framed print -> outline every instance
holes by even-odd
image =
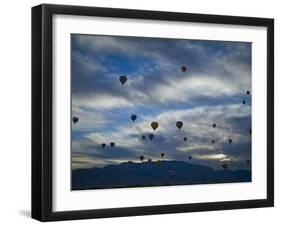
[[[127,216],[262,207],[274,206],[274,19],[166,12],[42,4],[32,8],[32,217],[41,221],[47,221]]]

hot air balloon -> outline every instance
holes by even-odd
[[[72,119],[75,124],[79,121],[79,118],[77,117],[73,117]]]
[[[246,95],[250,95],[250,91],[245,92],[248,94]]]
[[[246,160],[247,164],[251,163],[250,162],[250,160]]]
[[[105,148],[106,146],[105,142],[104,144],[103,142],[101,145],[102,148]]]
[[[133,122],[137,119],[137,115],[133,114],[131,115],[131,119]]]
[[[244,100],[241,102],[244,104],[246,104],[246,101]]]
[[[183,122],[181,121],[177,121],[176,124],[177,128],[180,129],[182,128],[183,124]]]
[[[111,142],[110,145],[112,148],[115,146],[115,142]]]
[[[189,158],[190,161],[192,158],[192,156],[187,157]]]
[[[150,140],[152,140],[154,138],[154,134],[150,134],[148,135]]]
[[[230,139],[228,141],[230,145],[232,143],[232,139]]]
[[[249,131],[248,131],[251,136],[251,134],[252,132],[250,128]]]
[[[127,77],[123,75],[119,77],[119,79],[122,85],[124,85],[126,83],[127,79]]]
[[[166,155],[164,153],[161,153],[161,158],[162,158]]]
[[[184,137],[184,141],[187,141],[187,137]]]
[[[154,121],[151,123],[151,127],[152,127],[154,131],[158,128],[158,122]]]
[[[148,163],[151,163],[152,161],[152,159],[150,157],[148,160]]]
[[[144,141],[146,137],[145,136],[144,134],[142,137],[142,138]]]
[[[222,168],[225,170],[227,170],[228,166],[227,164],[222,164]]]
[[[215,140],[210,141],[212,142],[213,145],[215,142]]]
[[[215,127],[216,129],[216,124],[215,123],[212,125],[214,129]]]
[[[144,156],[142,155],[140,155],[139,158],[141,162],[144,160]]]
[[[182,66],[181,69],[182,72],[186,72],[187,71],[187,67],[186,66]]]

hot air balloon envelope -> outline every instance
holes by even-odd
[[[102,148],[105,148],[106,144],[104,143],[101,144]]]
[[[149,134],[149,138],[151,141],[154,137],[154,134]]]
[[[112,141],[110,144],[111,147],[114,147],[115,145],[114,141],[113,143]]]
[[[180,129],[182,128],[183,124],[183,122],[181,121],[177,121],[176,124],[177,128]]]
[[[119,79],[122,85],[124,85],[126,82],[127,81],[127,77],[125,76],[120,76]]]
[[[225,170],[227,170],[228,166],[227,164],[222,164],[222,168]]]
[[[140,161],[143,161],[144,160],[144,156],[142,155],[140,156],[139,157]]]
[[[182,72],[186,72],[187,71],[187,67],[186,66],[182,66],[181,69]]]
[[[137,119],[137,115],[133,114],[132,116],[131,114],[131,120],[134,121]]]
[[[158,123],[155,121],[151,123],[151,127],[152,127],[154,131],[158,128]]]
[[[79,118],[77,117],[73,117],[72,119],[74,123],[77,123],[79,120]]]

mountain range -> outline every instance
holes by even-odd
[[[77,169],[72,171],[72,190],[98,189],[109,188],[138,187],[172,185],[208,184],[215,183],[251,182],[251,171],[247,170],[216,170],[210,167],[202,165],[193,164],[181,161],[158,161],[156,162],[143,162],[139,163],[133,162],[125,162],[118,165],[110,165],[100,168]]]

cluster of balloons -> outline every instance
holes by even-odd
[[[127,82],[128,78],[124,75],[121,75],[119,78],[120,83],[123,85]],[[181,70],[183,73],[187,71],[187,66],[183,65],[182,67],[181,65]]]
[[[158,122],[154,121],[152,123],[151,121],[151,125],[150,123],[152,129],[155,131],[157,130],[155,129],[157,129],[159,125]],[[183,122],[181,121],[177,121],[176,123],[176,127],[179,129],[181,129],[183,125]],[[151,141],[154,137],[154,134],[152,133],[148,135],[148,136]],[[144,135],[142,135],[142,139],[145,140],[146,138],[146,136]],[[137,117],[136,115],[132,115],[131,118],[134,121],[132,117],[134,116],[135,120]],[[184,141],[187,141],[187,137],[184,137]]]
[[[110,145],[112,148],[115,147],[115,142],[110,142]],[[106,146],[105,142],[104,144],[103,142],[101,145],[102,148],[105,148]]]
[[[125,75],[121,75],[119,78],[120,83],[124,86],[128,79]],[[153,121],[150,125],[153,130],[156,131],[159,125],[157,121]],[[181,121],[177,121],[176,123],[176,127],[180,130],[183,126],[183,122]],[[180,67],[180,70],[184,73],[188,70],[187,66],[184,65]],[[79,120],[80,119],[76,116],[75,115],[72,119],[73,123],[76,124]],[[137,118],[137,116],[136,114],[132,114],[131,117],[132,122],[135,122]],[[150,140],[153,140],[155,136],[153,133],[151,133],[147,135]],[[225,163],[223,164],[222,165],[223,169],[226,170],[228,169],[228,165]],[[139,158],[141,162],[143,161],[145,157],[142,155],[140,155]],[[115,147],[115,142],[110,142],[110,145],[112,148]],[[145,134],[141,136],[142,140],[145,140],[146,138]],[[101,145],[102,148],[105,148],[107,144],[103,143]],[[215,128],[217,127],[216,123],[214,123],[213,122],[212,127]],[[242,100],[242,104],[244,105],[246,104],[246,100]],[[232,143],[232,139],[228,139],[228,143],[230,144]],[[160,155],[162,159],[165,155],[166,154],[162,153]],[[170,173],[173,176],[177,173],[174,171]],[[250,160],[246,160],[246,164],[250,164]],[[185,142],[187,141],[187,137],[182,138]],[[247,96],[248,95],[250,95],[250,91],[246,91]],[[248,130],[249,134],[251,134],[252,133],[251,129]],[[211,142],[213,145],[215,142],[214,138]],[[188,158],[190,161],[192,158],[191,154]],[[148,162],[150,162],[153,160],[149,159],[148,158]]]
[[[246,104],[246,100],[242,100],[242,104],[245,105]],[[245,92],[247,93],[245,94],[250,95],[250,91],[249,90]]]

